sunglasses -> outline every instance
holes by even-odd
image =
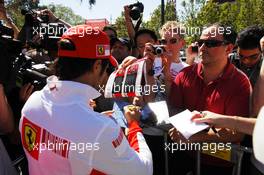
[[[259,57],[261,53],[257,53],[257,54],[250,55],[248,56],[244,56],[239,54],[238,57],[240,59],[246,59],[255,60],[259,58],[257,57]]]
[[[214,40],[198,40],[198,42],[197,42],[199,47],[200,47],[204,44],[207,48],[218,47],[226,44],[228,43],[224,41]]]
[[[161,45],[167,45],[169,41],[170,44],[175,44],[179,41],[178,40],[177,38],[172,38],[168,41],[164,39],[161,39],[160,42]]]

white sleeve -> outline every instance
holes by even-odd
[[[121,128],[113,123],[110,124],[110,127],[107,127],[99,140],[100,150],[94,151],[93,164],[94,168],[106,174],[121,175],[133,175],[137,174],[144,175],[153,175],[152,155],[147,145],[142,133],[142,129],[139,127],[138,122],[134,122],[129,125],[128,137],[126,138]]]

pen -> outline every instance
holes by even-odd
[[[218,138],[219,137],[220,137],[219,133],[218,132],[215,128],[216,127],[211,127],[211,128]]]
[[[219,133],[218,132],[214,126],[211,127],[211,128],[218,138],[219,137],[220,137]],[[203,119],[206,115],[206,113],[203,113],[201,110],[200,112],[201,116]]]

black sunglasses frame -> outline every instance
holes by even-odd
[[[229,43],[225,41],[215,40],[198,40],[197,42],[199,47],[201,47],[204,43],[207,48],[212,48],[217,47],[228,44]]]
[[[258,59],[261,54],[261,52],[259,53],[247,56],[243,56],[239,54],[238,53],[238,58],[242,60],[242,59],[246,59],[247,58],[251,60],[255,60]]]

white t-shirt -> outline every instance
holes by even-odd
[[[89,105],[89,101],[102,95],[91,86],[80,83],[69,81],[59,81],[54,75],[48,78],[48,84],[40,91],[34,92],[28,100],[22,110],[22,116],[20,122],[20,131],[23,145],[28,161],[30,175],[85,175],[89,174],[94,175],[112,174],[117,175],[148,174],[152,174],[152,155],[145,141],[138,123],[134,122],[130,124],[127,139],[120,128],[112,118],[93,111]]]

